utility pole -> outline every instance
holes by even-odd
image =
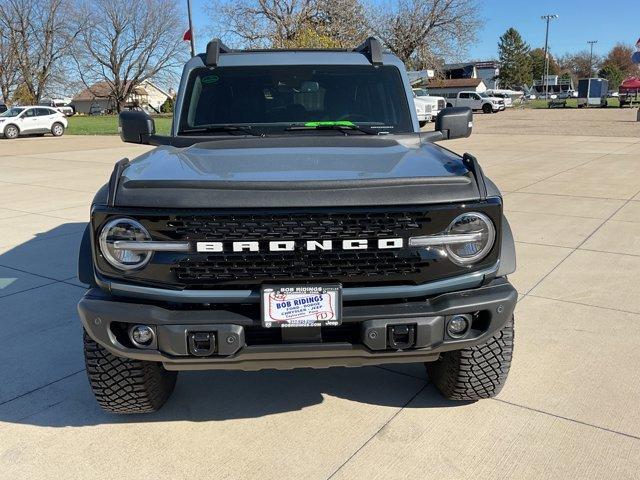
[[[187,0],[188,14],[189,25],[190,33],[190,41],[191,53],[192,57],[195,57],[195,33],[193,27],[192,15],[191,0]]]
[[[545,57],[544,80],[543,78],[544,84],[545,98],[548,97],[548,80],[549,66],[548,47],[549,27],[551,19],[557,19],[559,15],[553,14],[548,14],[541,17],[542,20],[546,20],[546,27],[545,44],[544,51]]]
[[[589,76],[591,77],[593,73],[593,52],[594,44],[596,44],[599,42],[596,40],[590,40],[592,41],[587,41],[588,44],[590,44],[590,55],[589,72]]]

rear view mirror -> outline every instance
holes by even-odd
[[[445,140],[460,138],[466,138],[471,135],[473,127],[473,114],[471,109],[466,107],[456,107],[452,108],[446,108],[441,111],[437,117],[435,129],[440,132]]]
[[[150,144],[150,137],[155,134],[155,122],[147,113],[140,111],[125,111],[120,113],[119,118],[119,130],[122,141],[127,143],[146,144]]]

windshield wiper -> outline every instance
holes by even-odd
[[[265,137],[264,132],[260,132],[254,131],[252,125],[235,125],[231,124],[227,125],[222,124],[218,125],[208,125],[198,128],[191,129],[182,131],[181,134],[199,133],[203,133],[226,132],[230,134],[236,133],[243,133],[248,134],[254,136]]]
[[[317,122],[295,123],[284,129],[287,131],[297,131],[320,130],[339,130],[345,132],[349,130],[358,131],[370,135],[385,134],[389,132],[382,132],[376,131],[359,126],[349,121],[319,121]]]

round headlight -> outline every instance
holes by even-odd
[[[486,257],[491,250],[494,244],[496,236],[495,228],[492,221],[485,215],[481,213],[472,212],[463,214],[459,216],[451,223],[446,232],[449,235],[465,235],[474,234],[474,240],[462,243],[447,244],[446,249],[449,256],[452,261],[457,264],[466,266],[477,262]]]
[[[121,270],[133,270],[141,268],[148,263],[152,255],[151,251],[129,250],[120,248],[116,248],[116,242],[125,242],[150,241],[151,237],[147,230],[138,222],[131,219],[122,218],[111,221],[104,226],[99,239],[100,249],[105,259],[114,267]]]

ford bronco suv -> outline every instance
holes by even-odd
[[[460,156],[433,143],[471,135],[472,111],[466,108],[446,108],[437,118],[435,132],[420,132],[411,87],[401,60],[383,50],[377,39],[369,39],[353,51],[236,51],[216,40],[186,64],[179,91],[170,136],[156,135],[153,120],[143,112],[123,112],[119,118],[122,140],[157,147],[136,159],[118,161],[108,183],[97,193],[91,207],[91,219],[80,248],[79,276],[90,288],[79,304],[88,379],[99,404],[107,411],[122,413],[151,412],[161,407],[173,391],[178,371],[219,369],[238,370],[344,367],[424,361],[432,383],[449,399],[476,400],[498,394],[506,379],[513,351],[513,313],[518,295],[506,277],[515,270],[514,242],[503,212],[501,195],[471,154]]]

